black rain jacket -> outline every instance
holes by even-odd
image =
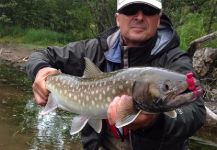
[[[115,27],[101,34],[95,39],[86,40],[70,43],[63,47],[59,47],[51,46],[44,50],[42,50],[32,53],[26,65],[26,72],[33,81],[38,70],[44,67],[51,67],[59,69],[64,73],[73,75],[82,76],[84,68],[84,64],[83,57],[89,57],[102,71],[106,71],[106,67],[107,63],[111,63],[114,67],[113,70],[122,68],[124,63],[118,64],[109,62],[105,59],[104,53],[109,50],[114,42],[113,42],[116,37],[116,33],[119,32],[119,28]],[[198,100],[186,106],[184,106],[176,110],[178,115],[176,119],[169,118],[167,115],[161,114],[157,121],[149,128],[139,129],[131,132],[130,136],[133,149],[138,150],[142,149],[151,150],[187,150],[187,139],[195,133],[203,124],[205,120],[206,113],[203,101],[200,97]],[[152,49],[146,49],[146,46],[138,48],[128,48],[128,67],[137,66],[150,66],[161,67],[177,71],[177,72],[186,73],[193,70],[190,58],[178,48],[179,44],[179,39],[170,21],[164,13],[161,17],[161,24],[158,30],[156,37],[149,42],[151,44]],[[82,143],[84,149],[95,150],[99,148],[104,133],[98,134],[88,125],[82,130]]]

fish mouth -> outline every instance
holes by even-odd
[[[204,93],[202,88],[197,87],[194,91],[189,91],[191,90],[187,89],[174,96],[163,96],[155,100],[154,99],[152,103],[145,103],[145,101],[143,100],[135,100],[133,101],[135,109],[142,110],[144,111],[157,113],[162,112],[167,112],[175,109],[193,102],[200,96]]]
[[[173,98],[167,100],[166,105],[168,107],[178,108],[179,107],[190,103],[196,101],[199,96],[203,95],[204,92],[202,88],[199,87],[193,90],[192,91],[188,89],[183,92],[179,94]]]

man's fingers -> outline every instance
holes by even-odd
[[[34,84],[33,87],[33,91],[36,102],[38,105],[45,105],[47,101],[48,95],[48,91],[46,90],[42,90],[39,85],[38,87],[37,84]]]
[[[118,96],[114,98],[114,99],[110,104],[107,111],[108,119],[109,123],[112,125],[114,125],[116,123],[117,119],[117,113],[118,111],[116,110],[121,109],[121,105],[122,106],[125,104],[126,100],[132,100],[132,98],[131,97],[126,95],[122,95],[121,97]]]
[[[48,97],[48,95],[49,91],[47,90],[45,85],[46,81],[46,80],[49,75],[56,74],[60,73],[57,69],[48,67],[46,67],[39,70],[37,74],[34,82],[32,86],[33,91],[35,98],[37,104],[41,105],[45,105],[47,101]]]
[[[47,100],[41,97],[37,92],[33,92],[34,94],[35,100],[38,105],[44,106],[46,104]]]
[[[108,120],[111,125],[114,125],[115,124],[116,116],[117,108],[117,104],[120,98],[121,97],[115,97],[114,99],[109,105],[107,112]]]
[[[48,95],[48,91],[45,86],[45,81],[41,80],[41,81],[34,82],[32,86],[33,91],[37,92],[38,93],[41,95]]]

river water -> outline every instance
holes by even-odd
[[[44,149],[49,150],[78,150],[82,149],[81,146],[79,135],[73,136],[73,137],[69,134],[70,126],[72,115],[61,111],[51,113],[45,116],[41,116],[39,113],[41,108],[34,103],[34,99],[32,95],[31,88],[31,82],[26,78],[24,73],[18,68],[7,65],[0,62],[0,150],[40,150]],[[217,127],[206,127],[196,134],[196,135],[191,138],[190,143],[191,150],[217,150]]]

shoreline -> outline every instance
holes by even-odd
[[[22,66],[22,64],[24,64],[28,58],[28,56],[36,49],[24,48],[22,47],[17,45],[7,44],[0,44],[0,60],[1,60],[7,63],[18,66]]]

